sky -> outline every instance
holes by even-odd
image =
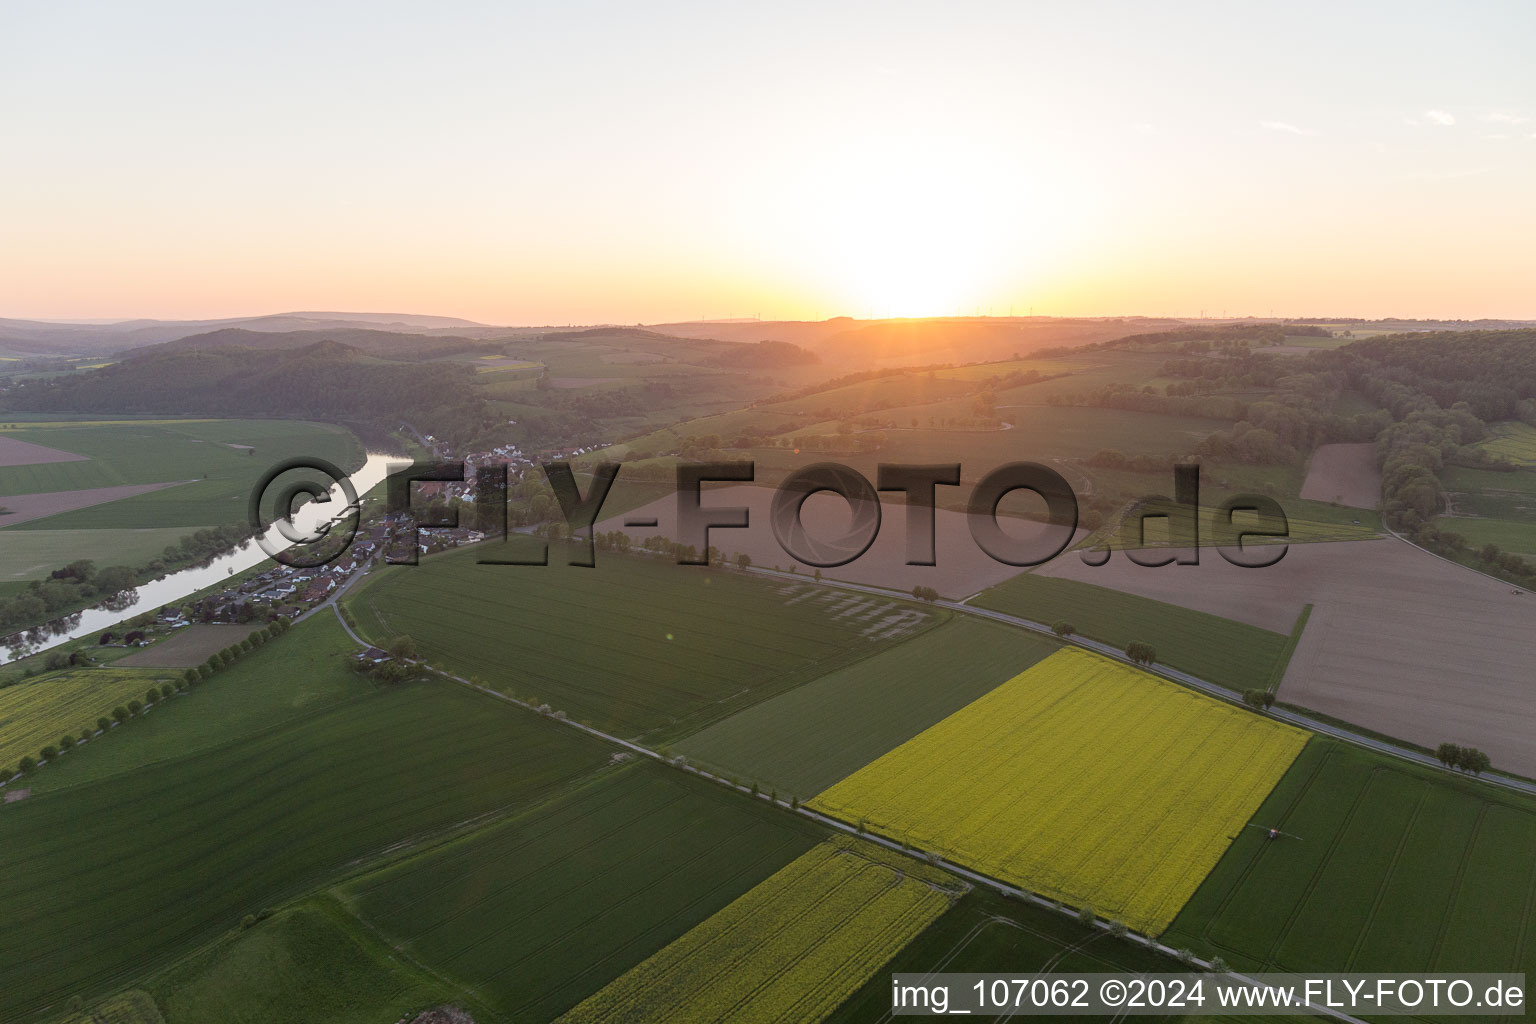
[[[332,2],[240,4],[5,0],[0,18],[0,316],[31,318],[225,318],[291,310],[367,310],[454,315],[494,324],[628,323],[757,316],[767,319],[974,314],[1536,317],[1536,5],[1527,0],[1439,2],[898,3]]]

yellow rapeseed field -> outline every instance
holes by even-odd
[[[0,776],[9,776],[24,755],[37,759],[42,746],[57,743],[65,733],[77,737],[85,727],[94,729],[99,717],[110,716],[114,708],[135,699],[143,701],[147,688],[173,679],[164,673],[101,668],[63,670],[0,689]]]
[[[808,806],[849,821],[865,820],[872,831],[941,851],[955,862],[1117,920],[1150,935],[1166,928],[1298,754],[1308,733],[1209,698],[1099,655],[1063,649],[820,794]]]
[[[835,840],[821,844],[565,1014],[558,1024],[606,1024],[685,1021],[695,1024],[727,1021],[736,1024],[812,1024],[825,1018],[949,906],[960,890],[958,880],[919,863],[853,840]]]

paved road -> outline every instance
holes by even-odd
[[[1361,735],[1348,729],[1282,708],[1271,708],[1269,716],[1317,733],[1442,771],[1451,772],[1431,755],[1387,741]],[[1155,663],[1151,666],[1137,666],[1214,697],[1241,705],[1241,693],[1167,666]],[[1008,625],[1054,636],[1046,624],[1001,612],[949,600],[937,600],[933,605],[959,613],[990,619]],[[912,598],[909,594],[869,585],[823,579],[818,585],[865,593],[885,598]],[[1481,782],[1536,796],[1536,782],[1494,775],[1479,776]],[[1074,635],[1069,642],[1126,663],[1131,663],[1122,650],[1101,642]],[[751,572],[798,582],[814,582],[806,575],[753,567]]]
[[[681,758],[670,760],[654,750],[568,718],[557,719],[566,725],[631,752],[769,803],[833,829],[857,836],[902,854],[927,861],[974,884],[996,890],[1012,898],[1077,919],[1077,909],[948,861],[933,852],[903,846],[896,841],[862,832],[854,825],[774,797],[687,763]],[[1049,628],[1032,621],[942,600],[936,604],[962,613],[975,614],[1039,632],[1050,633]],[[329,598],[305,614],[313,614],[329,606],[348,635],[362,647],[372,646],[349,626],[335,602],[352,583],[367,572],[366,566]],[[542,714],[534,705],[441,670],[435,670],[448,679],[491,698]],[[1122,937],[1177,960],[1180,952],[1152,938],[1131,931]],[[906,596],[878,588],[823,581],[822,585],[867,592],[881,597]],[[1311,1006],[1318,1015],[1331,1017],[1349,1024],[1367,1024],[1357,1018],[1326,1007]],[[1087,641],[1082,644],[1124,661],[1121,653],[1096,642]],[[770,570],[752,570],[805,583],[807,577]],[[1189,677],[1196,684],[1219,696],[1231,692]],[[1189,963],[1198,968],[1211,970],[1210,962],[1192,957]],[[1249,976],[1232,971],[1227,976],[1254,984]],[[1110,922],[1101,920],[1094,925],[1105,932],[1111,927]]]

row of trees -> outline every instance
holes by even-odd
[[[78,741],[70,734],[63,735],[56,743],[45,746],[39,751],[39,758],[23,757],[18,766],[18,772],[29,775],[42,764],[56,760],[61,754],[104,733],[115,725],[120,725],[138,717],[147,709],[195,686],[211,677],[214,673],[288,628],[288,621],[279,619],[270,627],[256,631],[236,645],[232,645],[210,658],[202,666],[187,669],[179,680],[149,687],[142,701],[136,699],[114,708],[110,716],[99,717],[94,729],[87,727],[81,730]]]
[[[1435,752],[1436,759],[1446,767],[1476,775],[1491,769],[1491,761],[1488,755],[1480,750],[1447,742],[1438,745]]]

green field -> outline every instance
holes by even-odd
[[[1062,619],[1072,624],[1080,634],[1122,648],[1133,641],[1145,641],[1155,646],[1158,662],[1236,690],[1265,687],[1289,647],[1286,636],[1236,621],[1081,582],[1023,573],[983,593],[974,604],[1048,624]]]
[[[59,1020],[56,1024],[166,1024],[151,993],[140,990],[129,990],[115,995],[87,1008],[80,1014],[70,1014]]]
[[[161,420],[139,421],[36,423],[5,430],[5,436],[87,456],[88,460],[0,468],[0,494],[23,494],[188,480],[184,485],[22,523],[10,529],[29,531],[154,529],[200,527],[245,521],[250,490],[265,470],[285,459],[300,456],[324,457],[346,471],[360,465],[364,451],[348,430],[330,424],[274,420]]]
[[[806,821],[668,768],[649,763],[629,765],[543,808],[346,884],[339,893],[360,918],[435,972],[473,991],[507,1021],[548,1021],[676,939],[816,844],[821,833]]]
[[[1528,470],[1506,472],[1450,467],[1441,472],[1445,487],[1453,493],[1454,510],[1459,514],[1515,520],[1528,520],[1536,515],[1536,471]]]
[[[902,644],[747,709],[675,744],[677,751],[714,770],[777,788],[781,795],[810,797],[943,719],[1056,650],[1054,642],[1020,630],[968,617],[958,617]]]
[[[1162,938],[1168,943],[1222,956],[1237,969],[1288,971],[1435,971],[1536,972],[1536,939],[1530,925],[1536,906],[1536,860],[1527,855],[1536,845],[1536,801],[1318,737],[1311,742],[1253,819],[1301,837],[1269,841],[1259,829],[1245,829]]]
[[[490,545],[480,545],[379,572],[346,600],[362,631],[379,643],[402,633],[416,639],[423,655],[434,665],[627,737],[639,734],[652,741],[687,734],[748,705],[900,642],[870,638],[881,625],[827,615],[821,604],[839,596],[830,592],[796,600],[781,583],[731,571],[679,565],[657,558],[600,554],[595,569],[562,565],[564,550],[556,547],[548,567],[477,565],[475,559],[496,553]],[[933,612],[912,611],[914,632],[937,620]]]
[[[1453,532],[1462,536],[1474,553],[1488,544],[1494,544],[1503,551],[1536,556],[1536,522],[1520,522],[1501,519],[1452,516],[1441,516],[1433,520],[1433,525],[1438,529]]]
[[[451,684],[420,684],[393,688],[368,699],[328,708],[207,751],[157,762],[94,783],[41,794],[0,807],[0,861],[6,868],[0,899],[0,991],[6,995],[0,1019],[19,1020],[77,993],[90,1000],[122,988],[263,908],[332,881],[357,862],[496,812],[526,808],[603,766],[611,751],[602,743]],[[71,758],[90,758],[90,746]]]
[[[1536,427],[1516,420],[1490,424],[1488,430],[1489,436],[1474,446],[1486,452],[1525,467],[1536,467]]]
[[[166,547],[175,543],[189,532],[184,526],[135,529],[0,529],[0,579],[8,581],[44,579],[53,571],[78,559],[90,559],[100,566],[114,565],[143,566],[153,559],[161,558]]]
[[[166,1024],[307,1024],[387,1024],[433,1005],[462,999],[461,993],[404,963],[386,944],[354,922],[332,901],[318,897],[229,934],[187,962],[178,965],[151,985]]]
[[[375,686],[351,669],[350,656],[358,649],[329,611],[297,625],[280,639],[263,645],[168,704],[109,733],[99,741],[35,774],[26,784],[36,793],[69,788],[124,773],[154,762],[175,759],[224,746],[346,703],[364,700],[377,692]],[[135,670],[135,674],[176,679],[182,673],[168,670]],[[12,690],[0,688],[0,702]],[[147,682],[133,695],[141,697]],[[81,727],[96,721],[94,713]]]

